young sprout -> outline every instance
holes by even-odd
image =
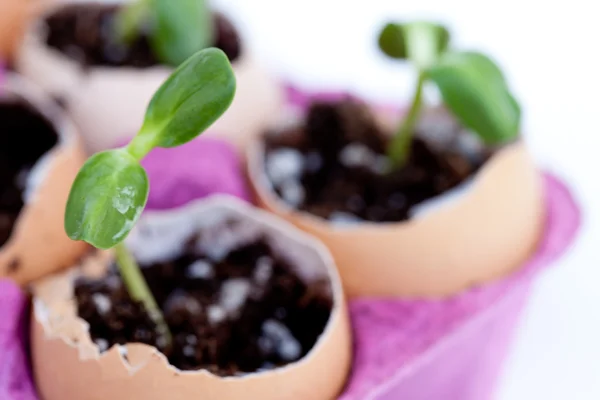
[[[423,109],[423,91],[426,83],[430,82],[436,85],[446,106],[463,126],[471,130],[481,138],[485,144],[492,146],[508,142],[518,137],[521,113],[519,105],[509,90],[506,80],[497,65],[488,57],[478,52],[456,51],[449,49],[450,35],[446,28],[434,23],[417,21],[406,23],[388,23],[379,34],[379,46],[383,53],[392,58],[412,62],[418,73],[416,88],[410,107],[388,149],[388,155],[395,167],[402,167],[408,158],[412,136]]]
[[[143,125],[138,133],[127,146],[94,154],[81,168],[72,186],[66,206],[65,229],[71,239],[84,241],[100,249],[115,248],[116,260],[121,276],[131,298],[141,303],[156,324],[159,337],[164,337],[169,347],[171,338],[167,324],[134,259],[122,242],[127,236],[139,218],[146,204],[149,188],[147,175],[140,162],[154,147],[172,148],[181,145],[195,138],[217,120],[229,107],[235,94],[236,80],[227,56],[220,49],[210,48],[199,51],[180,66],[162,85],[149,103]]]
[[[169,65],[178,66],[196,52],[212,45],[214,32],[212,15],[206,0],[133,0],[132,2],[124,6],[117,15],[115,26],[117,37],[126,43],[131,43],[141,32],[146,26],[149,30],[152,48],[161,61]]]

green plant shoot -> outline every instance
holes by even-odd
[[[498,145],[515,139],[519,133],[521,113],[519,105],[511,93],[504,77],[497,65],[488,57],[480,53],[454,51],[449,48],[450,40],[449,31],[440,24],[418,21],[401,24],[397,23],[388,23],[380,32],[378,42],[383,53],[394,59],[410,61],[416,67],[418,75],[415,92],[409,108],[388,148],[388,155],[395,167],[401,167],[408,160],[412,136],[423,110],[423,93],[425,85],[429,82],[437,86],[444,103],[462,125],[474,132],[488,145]]]
[[[162,62],[174,66],[178,66],[199,50],[209,47],[214,43],[214,30],[212,14],[208,6],[208,0],[133,0],[130,4],[124,5],[117,15],[115,27],[118,38],[126,43],[130,43],[139,35],[144,25],[148,26],[151,45],[156,55]]]
[[[70,239],[84,241],[100,249],[115,248],[117,264],[124,283],[132,299],[143,304],[156,325],[160,335],[170,343],[171,336],[162,314],[135,261],[122,243],[138,220],[146,204],[149,190],[148,177],[140,162],[154,147],[176,147],[192,140],[214,123],[228,108],[233,100],[236,88],[236,79],[227,57],[220,49],[210,48],[199,51],[181,65],[162,85],[149,103],[143,125],[138,134],[124,147],[95,154],[84,165],[78,173],[72,186],[66,206],[65,229]]]

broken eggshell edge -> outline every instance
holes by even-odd
[[[339,226],[305,212],[299,211],[284,203],[274,191],[265,171],[263,137],[257,139],[249,146],[247,156],[249,181],[259,205],[322,240],[332,253],[340,272],[345,290],[349,298],[366,297],[396,297],[435,298],[446,297],[500,278],[515,270],[530,256],[537,246],[544,225],[543,189],[541,175],[522,138],[499,149],[473,177],[456,188],[427,202],[411,220],[395,223],[376,223],[364,222]],[[297,124],[305,115],[306,104],[294,106],[290,104],[282,119],[273,122],[273,126],[278,128]],[[390,128],[397,118],[389,109],[373,107],[374,112],[383,129]]]
[[[71,185],[85,160],[85,156],[75,128],[62,110],[48,99],[36,86],[15,74],[7,73],[0,84],[0,97],[16,96],[24,99],[53,124],[59,138],[57,145],[38,160],[29,174],[24,195],[24,205],[14,227],[10,238],[0,249],[0,278],[7,277],[22,285],[26,284],[40,277],[71,265],[88,249],[83,242],[75,242],[68,238],[64,230],[64,212]]]
[[[155,92],[174,70],[168,66],[157,66],[143,69],[128,67],[95,67],[85,68],[45,44],[42,17],[66,4],[82,1],[64,0],[46,6],[38,19],[30,23],[16,58],[16,67],[19,72],[37,83],[52,95],[65,101],[70,114],[81,130],[87,150],[93,152],[108,149],[125,140],[130,140],[142,126],[147,105]],[[232,142],[239,149],[244,149],[249,138],[265,129],[268,120],[283,105],[283,90],[278,81],[258,61],[247,42],[242,39],[243,33],[236,27],[242,43],[242,53],[232,64],[237,80],[236,94],[232,104],[222,117],[213,124],[207,135],[216,135]]]
[[[136,257],[157,259],[170,256],[181,249],[185,237],[199,229],[231,215],[249,221],[274,242],[279,244],[298,267],[299,276],[307,280],[327,274],[332,286],[333,309],[326,328],[311,351],[299,361],[271,371],[253,373],[239,377],[219,377],[206,371],[181,371],[169,365],[167,359],[153,347],[141,344],[116,345],[101,355],[97,346],[92,343],[86,322],[77,317],[76,305],[73,299],[73,282],[78,273],[75,268],[39,282],[34,288],[32,335],[33,366],[39,391],[45,400],[60,400],[70,398],[82,400],[97,400],[111,398],[132,398],[185,400],[199,396],[206,400],[239,399],[245,398],[289,400],[319,399],[328,400],[336,398],[345,383],[351,362],[351,335],[342,286],[331,256],[321,243],[283,221],[230,196],[216,195],[204,200],[196,201],[177,210],[148,212],[144,214],[126,242]],[[97,253],[82,266],[82,271],[99,276],[105,272],[112,255],[110,251]],[[165,247],[157,254],[152,238],[149,242],[138,234],[142,230],[156,232],[156,242],[165,243]]]

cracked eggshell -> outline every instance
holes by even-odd
[[[16,59],[17,70],[38,84],[52,95],[65,101],[69,112],[81,131],[87,150],[93,152],[107,149],[132,138],[141,127],[147,105],[155,92],[174,70],[170,67],[158,66],[144,69],[124,67],[117,68],[105,67],[84,68],[58,51],[47,46],[45,42],[46,33],[42,18],[38,18],[35,22],[29,25]],[[264,130],[271,116],[277,113],[283,102],[283,91],[278,82],[255,57],[248,43],[242,41],[242,53],[232,64],[237,80],[237,89],[233,103],[223,116],[213,124],[207,135],[215,135],[230,140],[240,149],[244,149],[249,138]],[[41,17],[74,0],[63,0],[47,7]],[[237,31],[241,37],[243,32]]]
[[[78,274],[103,274],[112,256],[110,252],[99,252],[84,262],[82,266],[38,282],[34,288],[32,324],[32,346],[33,366],[38,389],[43,400],[103,400],[107,399],[186,400],[197,398],[205,400],[244,399],[279,400],[332,400],[339,394],[346,380],[351,360],[351,343],[349,322],[341,284],[330,254],[321,243],[277,218],[229,196],[217,195],[172,211],[158,211],[145,214],[128,239],[128,246],[138,259],[154,259],[170,256],[178,252],[188,236],[197,230],[233,216],[249,222],[259,232],[265,232],[274,245],[281,248],[297,267],[297,274],[308,281],[325,275],[330,279],[334,304],[330,319],[322,335],[308,355],[299,361],[272,371],[248,374],[241,377],[218,377],[206,371],[183,372],[169,365],[165,357],[152,347],[140,343],[113,347],[101,355],[89,336],[87,324],[76,316],[76,305],[73,299],[73,282]]]
[[[87,246],[81,242],[76,242],[69,239],[64,230],[64,212],[71,185],[78,171],[85,161],[85,156],[75,129],[64,113],[41,92],[38,88],[14,74],[7,74],[0,84],[0,98],[6,96],[19,96],[27,101],[52,122],[59,137],[58,144],[37,162],[29,175],[26,187],[24,204],[11,236],[5,245],[0,248],[0,278],[8,277],[20,284],[26,284],[33,280],[71,265],[86,251]]]
[[[258,202],[262,207],[322,240],[332,253],[339,269],[346,293],[350,298],[363,297],[444,297],[507,275],[524,262],[536,248],[543,226],[543,194],[541,176],[524,142],[520,140],[504,147],[492,156],[474,178],[455,189],[433,200],[409,221],[397,223],[364,223],[342,226],[336,226],[323,219],[289,207],[275,193],[265,172],[263,140],[259,138],[249,146],[247,155],[249,180]],[[290,106],[286,124],[295,123],[304,113],[303,109]],[[390,110],[377,110],[379,121],[387,128],[393,121]]]

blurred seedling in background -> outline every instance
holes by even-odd
[[[130,44],[143,30],[149,35],[152,48],[155,54],[163,63],[174,66],[178,66],[198,51],[211,46],[214,42],[214,35],[213,16],[206,0],[135,0],[123,6],[116,18],[115,32],[119,40]]]
[[[136,262],[123,243],[125,239],[138,220],[147,202],[149,187],[148,177],[140,162],[155,147],[171,148],[182,145],[195,138],[212,124],[228,109],[235,95],[236,81],[230,62],[224,52],[214,47],[199,51],[182,64],[162,85],[149,103],[142,127],[129,144],[121,148],[97,153],[86,162],[79,172],[74,182],[67,202],[65,218],[65,229],[71,239],[84,241],[99,249],[115,249],[117,266],[131,298],[142,304],[156,325],[159,337],[164,337],[169,348],[171,340],[169,329],[159,308]]]
[[[393,59],[409,61],[417,70],[418,77],[414,94],[409,108],[388,148],[388,156],[396,168],[402,167],[408,160],[412,137],[424,107],[423,89],[428,82],[436,86],[446,107],[464,127],[475,133],[487,146],[496,146],[515,140],[519,134],[521,114],[520,107],[510,91],[504,76],[497,65],[487,56],[481,53],[469,51],[458,51],[451,48],[451,35],[447,28],[436,23],[417,21],[404,23],[387,23],[379,34],[378,43],[382,52]]]

